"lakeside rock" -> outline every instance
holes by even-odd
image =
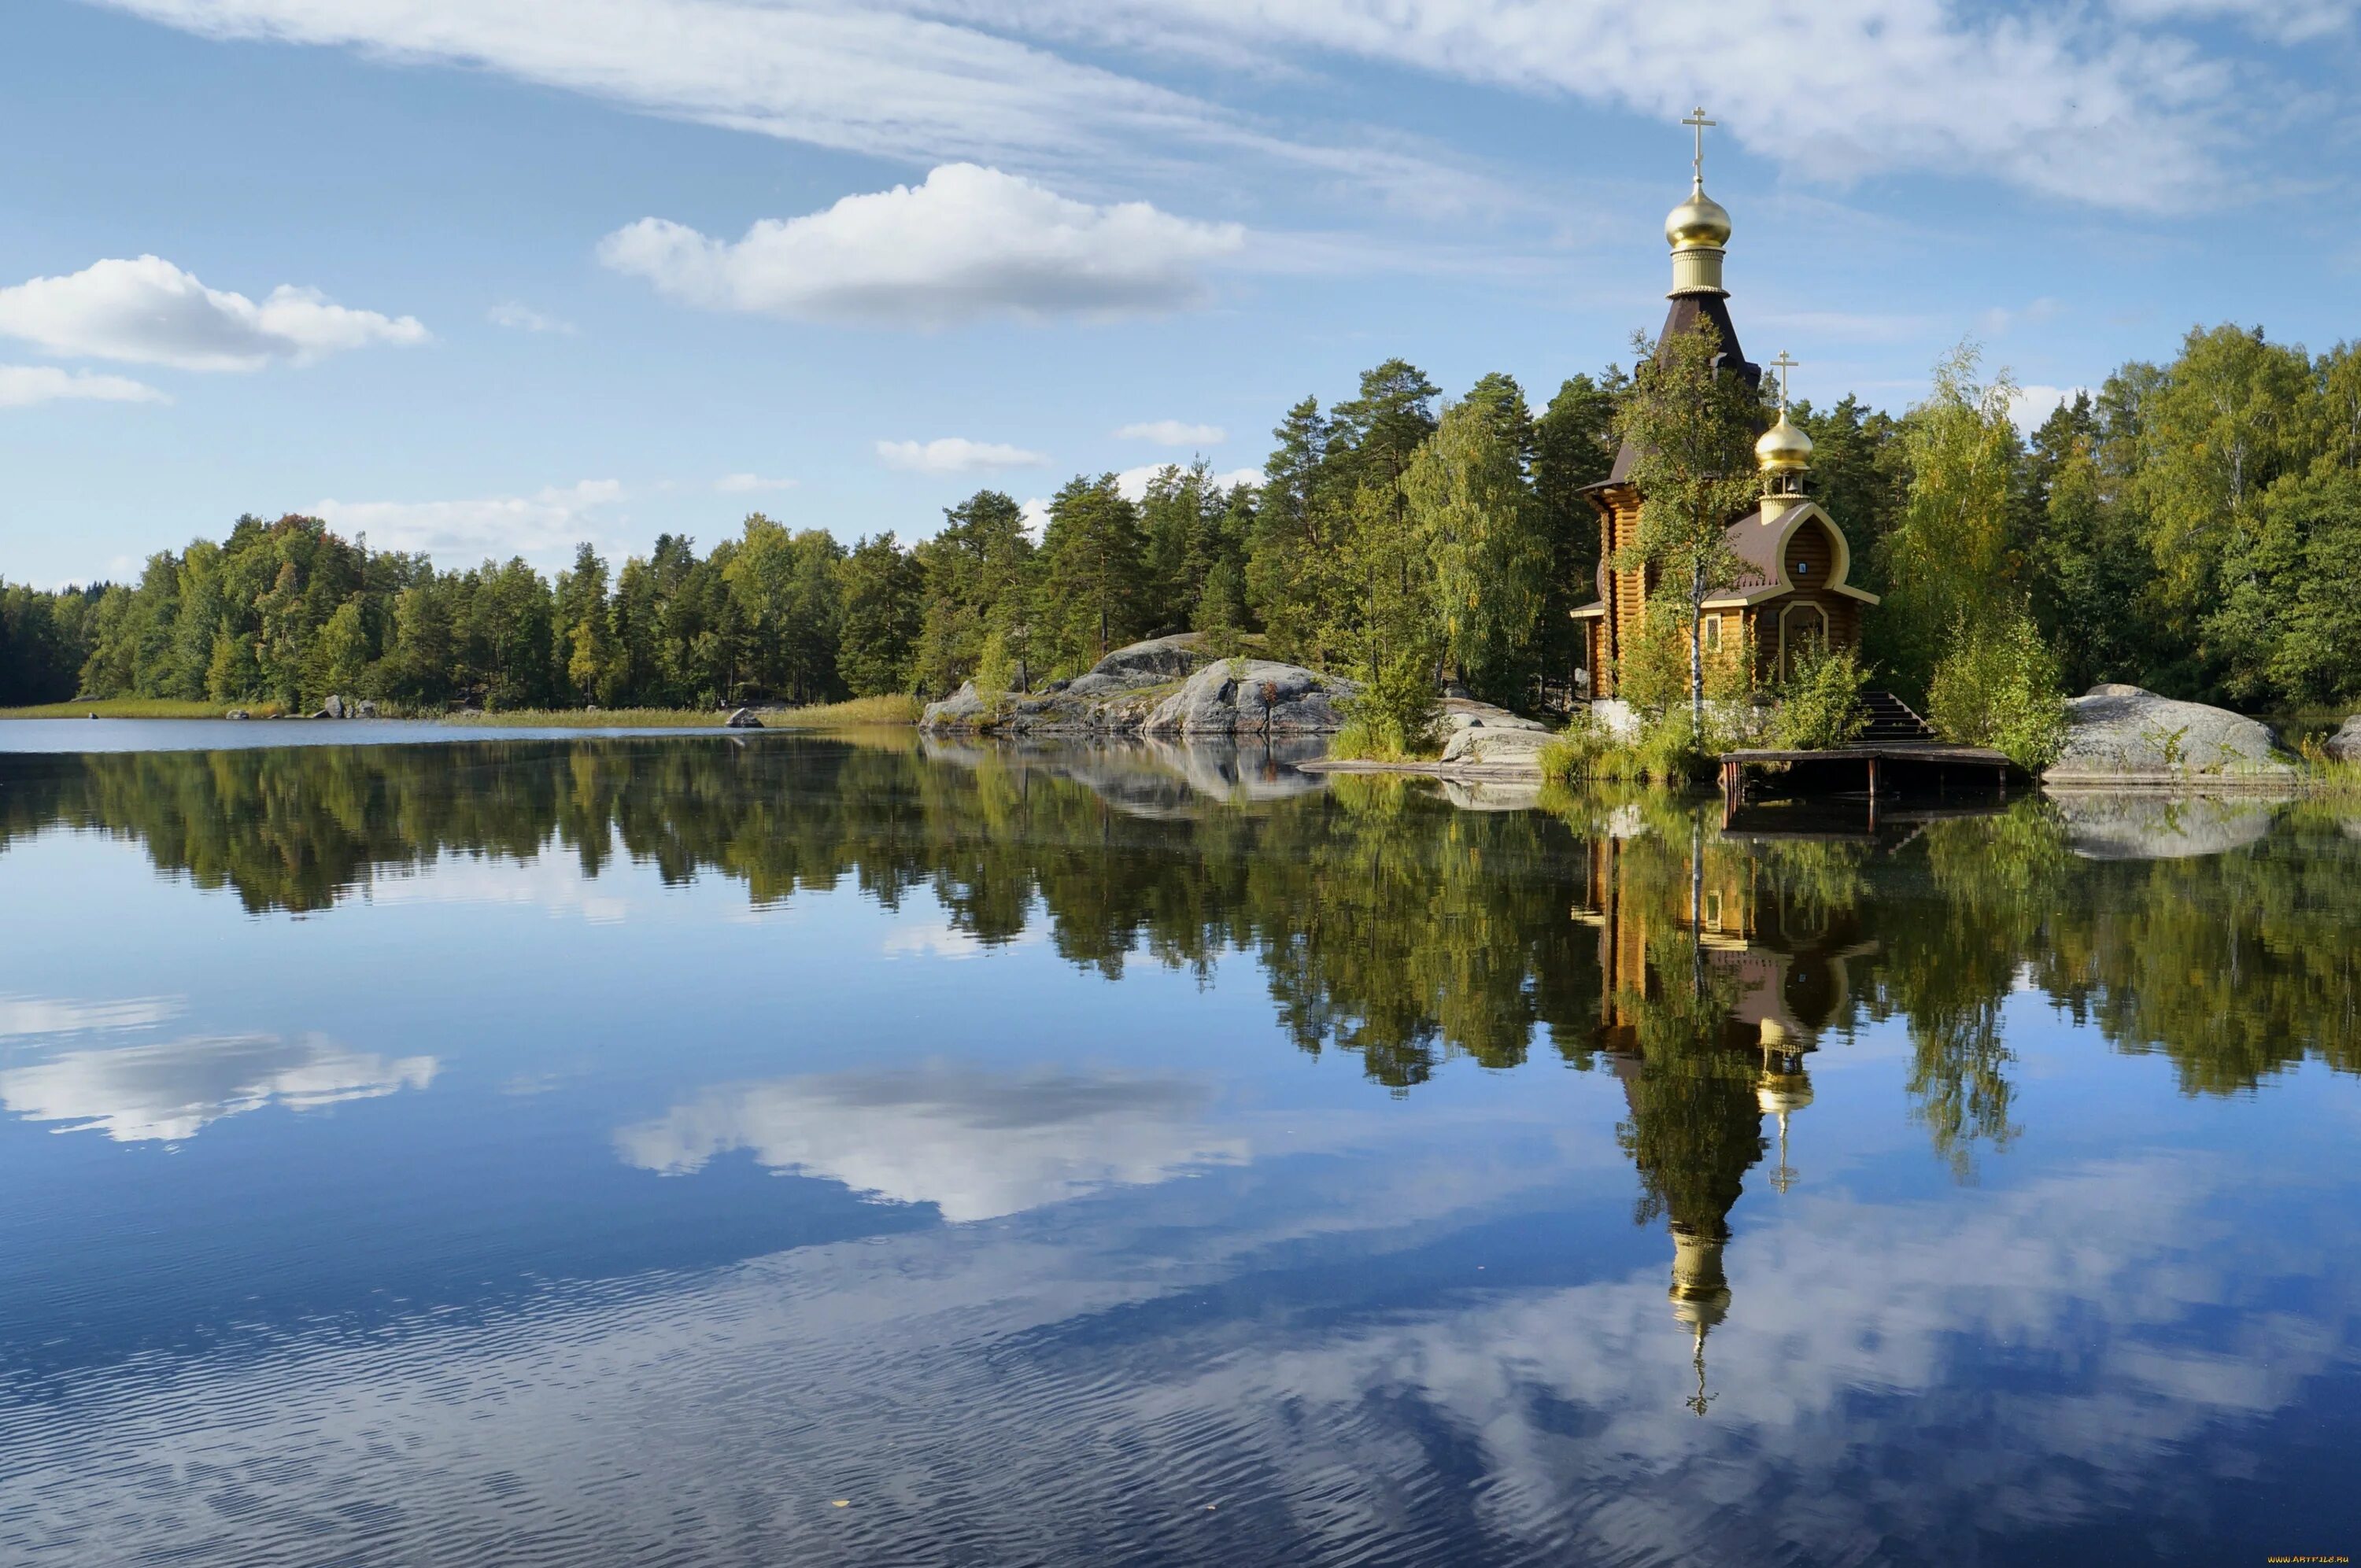
[[[2271,729],[2257,720],[2210,706],[2166,698],[2131,685],[2103,684],[2067,704],[2069,729],[2063,751],[2043,777],[2050,784],[2268,784],[2292,780],[2297,770],[2280,751]]]
[[[1033,693],[1009,694],[994,714],[972,682],[923,711],[920,729],[935,732],[983,729],[1015,735],[1280,736],[1330,734],[1343,722],[1338,705],[1356,688],[1351,682],[1289,664],[1253,659],[1212,660],[1201,634],[1187,633],[1139,642],[1111,652],[1084,674]]]
[[[1328,734],[1344,723],[1340,705],[1358,689],[1355,683],[1295,665],[1256,659],[1228,659],[1204,665],[1148,715],[1141,728],[1146,735],[1199,736]]]
[[[725,727],[732,729],[757,729],[764,727],[762,721],[751,708],[741,707],[732,711],[725,720]]]
[[[2334,760],[2346,762],[2361,762],[2361,713],[2346,717],[2339,729],[2323,743],[2323,749],[2326,755]]]
[[[1530,772],[1537,782],[1540,775],[1539,753],[1556,738],[1546,724],[1463,696],[1446,696],[1443,721],[1448,732],[1439,765]]]

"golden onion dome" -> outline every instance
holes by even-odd
[[[1700,182],[1695,184],[1688,199],[1670,212],[1665,221],[1665,236],[1670,247],[1675,250],[1704,247],[1725,247],[1733,230],[1729,212],[1703,192]]]
[[[1756,443],[1755,451],[1759,467],[1765,472],[1794,472],[1807,468],[1814,449],[1813,443],[1807,434],[1790,422],[1783,408],[1776,422]]]

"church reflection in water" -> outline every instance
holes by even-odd
[[[1731,1236],[1729,1220],[1749,1170],[1774,1152],[1767,1185],[1784,1195],[1799,1175],[1789,1161],[1790,1116],[1813,1103],[1807,1058],[1855,1015],[1854,962],[1877,952],[1853,908],[1779,876],[1765,859],[1698,835],[1683,850],[1658,834],[1634,839],[1603,835],[1587,844],[1587,868],[1570,914],[1596,929],[1601,989],[1598,1044],[1622,1086],[1629,1114],[1618,1133],[1642,1181],[1637,1221],[1666,1220],[1674,1247],[1668,1298],[1675,1321],[1692,1334],[1697,1387],[1688,1407],[1702,1417],[1709,1407],[1705,1342],[1732,1307],[1723,1255]]]

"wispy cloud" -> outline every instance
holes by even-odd
[[[167,394],[148,384],[124,377],[81,370],[70,372],[56,367],[0,364],[0,408],[20,407],[57,400],[90,400],[121,402],[170,402]]]
[[[727,475],[715,481],[714,490],[724,495],[739,495],[793,488],[798,482],[792,478],[763,477],[751,471]]]
[[[554,317],[518,302],[510,302],[494,305],[486,314],[491,323],[509,329],[536,334],[573,334],[578,330],[574,323]]]
[[[1005,444],[979,442],[959,437],[946,437],[925,442],[879,440],[874,446],[880,461],[887,467],[918,472],[948,474],[1046,466],[1050,459],[1044,454]]]
[[[1115,439],[1143,441],[1161,445],[1178,447],[1201,447],[1221,444],[1226,438],[1226,432],[1218,425],[1187,422],[1176,420],[1165,419],[1125,424],[1114,433]]]
[[[958,159],[1124,181],[1181,162],[1239,161],[1291,176],[1349,181],[1429,214],[1464,199],[1470,171],[1379,127],[1282,125],[1095,61],[1250,57],[1308,74],[1345,55],[1551,98],[1563,96],[1670,120],[1705,93],[1737,142],[1784,171],[1837,182],[1880,171],[1931,169],[2102,206],[2158,209],[2221,200],[2241,82],[2255,76],[2175,29],[2186,21],[2234,17],[2258,37],[2295,43],[2349,25],[2332,0],[2119,0],[2108,6],[1977,9],[1918,0],[1762,0],[1734,27],[1725,0],[1551,0],[1296,1],[1289,5],[1217,5],[1203,0],[894,0],[855,7],[811,0],[104,0],[122,9],[208,36],[264,38],[484,68],[667,115],[922,165]]]
[[[252,371],[275,362],[309,363],[332,353],[377,345],[414,345],[429,336],[418,319],[339,306],[315,290],[281,284],[258,303],[242,294],[209,288],[190,273],[151,254],[134,259],[104,259],[71,275],[39,278],[0,291],[0,334],[27,341],[52,354],[168,366],[192,371]]]
[[[544,488],[532,495],[409,502],[321,500],[309,510],[346,534],[366,532],[376,547],[427,552],[449,562],[520,555],[546,562],[591,535],[599,522],[593,513],[622,499],[622,486],[611,478]]]

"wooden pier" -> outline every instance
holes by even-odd
[[[1999,799],[2004,800],[2015,766],[2005,754],[1995,750],[1928,740],[1899,740],[1817,751],[1746,749],[1720,754],[1720,779],[1726,820],[1744,803],[1747,767],[1766,764],[1861,764],[1864,769],[1872,829],[1875,825],[1882,786],[1888,766],[1898,765],[1916,774],[1932,771],[1938,790],[1948,791],[1953,775],[1966,774],[1962,782],[1976,784],[1988,778],[1993,783]]]

